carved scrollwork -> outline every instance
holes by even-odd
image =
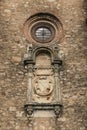
[[[33,93],[34,97],[33,95],[33,100],[39,102],[47,102],[52,101],[53,97],[54,85],[54,80],[52,76],[42,75],[38,76],[36,76],[33,81],[33,91],[34,95]]]
[[[31,104],[31,106],[27,105],[24,106],[24,107],[28,120],[28,124],[29,128],[32,128],[33,122],[33,108]]]
[[[61,107],[57,106],[54,107],[54,112],[56,116],[56,118],[58,118],[61,112]]]
[[[30,106],[25,106],[25,110],[28,117],[32,116],[33,112],[33,108]]]
[[[40,96],[46,96],[51,94],[53,90],[53,82],[52,78],[50,78],[47,76],[40,76],[42,77],[37,77],[34,81],[34,89],[36,94]]]

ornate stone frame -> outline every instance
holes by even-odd
[[[54,114],[55,112],[57,119],[58,117],[61,112],[62,108],[61,97],[61,93],[59,81],[59,74],[60,68],[62,65],[62,61],[59,59],[58,54],[58,47],[34,47],[31,45],[29,45],[27,51],[27,56],[24,57],[24,65],[25,67],[28,71],[29,80],[28,84],[29,82],[29,87],[27,91],[27,102],[24,107],[27,114],[30,116],[32,115],[33,111],[38,110],[54,110]],[[43,50],[46,52],[50,53],[51,59],[51,64],[54,71],[55,83],[55,90],[56,88],[55,95],[55,101],[52,103],[40,103],[32,102],[32,80],[33,72],[35,68],[34,69],[35,63],[35,58],[38,52],[39,54],[41,50],[42,51]]]
[[[37,46],[49,46],[55,44],[55,42],[60,42],[63,36],[63,30],[62,23],[60,22],[58,18],[51,14],[45,13],[38,13],[32,16],[28,19],[27,20],[24,24],[24,30],[23,28],[25,36],[28,41],[33,44]],[[34,30],[32,30],[40,25],[42,24],[48,26],[49,26],[50,29],[50,27],[54,28],[50,30],[53,32],[52,38],[47,42],[43,44],[43,43],[36,40],[35,41],[35,36],[31,36],[34,35]]]

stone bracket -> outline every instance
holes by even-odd
[[[64,107],[60,104],[56,103],[51,104],[41,103],[42,104],[34,103],[29,103],[24,105],[24,109],[27,115],[32,115],[35,110],[53,110],[57,118],[58,118],[62,111],[62,107]]]

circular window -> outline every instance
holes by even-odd
[[[43,26],[44,27],[41,27],[37,28],[37,29],[35,33],[35,37],[36,37],[38,41],[45,42],[49,40],[51,38],[52,34],[50,29]]]
[[[46,46],[51,45],[55,43],[61,39],[62,33],[62,27],[60,21],[54,16],[50,14],[40,13],[38,14],[37,14],[33,16],[32,16],[25,22],[24,27],[24,31],[25,35],[29,42],[33,44]]]
[[[53,39],[55,35],[55,31],[54,27],[50,24],[43,22],[42,22],[35,24],[31,29],[31,35],[34,40],[38,42],[43,44],[46,43],[51,42]]]

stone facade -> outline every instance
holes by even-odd
[[[64,0],[66,1],[60,0],[5,0],[0,0],[0,130],[28,130],[28,121],[26,115],[24,111],[24,104],[26,103],[27,93],[27,88],[28,74],[23,65],[23,59],[28,43],[24,34],[23,30],[23,26],[25,22],[30,16],[40,12],[52,13],[54,15],[59,18],[63,26],[63,37],[58,45],[59,49],[59,56],[63,61],[63,65],[62,69],[60,73],[60,77],[62,88],[62,97],[63,111],[61,116],[58,121],[59,130],[87,130],[87,96],[86,73],[86,52],[87,30],[87,0]]]

